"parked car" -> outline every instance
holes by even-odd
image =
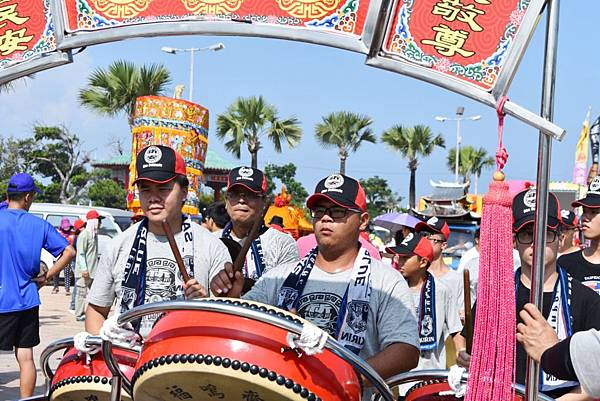
[[[86,213],[92,209],[96,210],[100,215],[105,217],[102,222],[99,232],[99,236],[98,251],[100,256],[103,253],[109,240],[119,234],[131,224],[131,220],[132,212],[118,209],[101,207],[76,205],[70,205],[50,203],[34,203],[30,208],[29,212],[47,221],[57,229],[63,217],[67,217],[72,225],[78,218],[85,220]],[[52,255],[46,251],[42,249],[41,260],[49,269],[53,265],[54,259]]]
[[[475,232],[479,226],[475,222],[455,223],[449,223],[450,235],[447,248],[443,252],[444,262],[449,266],[455,270],[458,268],[460,259],[464,253],[475,245]]]

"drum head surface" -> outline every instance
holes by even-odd
[[[65,383],[56,387],[53,391],[49,399],[51,401],[110,401],[111,384],[102,384],[101,382],[95,383],[94,382],[88,383],[75,382],[76,378],[73,378],[73,383]],[[131,401],[131,399],[124,391],[121,394],[123,401]]]

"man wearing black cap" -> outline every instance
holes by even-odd
[[[462,320],[464,319],[464,287],[462,275],[446,265],[443,259],[443,250],[447,247],[450,231],[448,224],[444,219],[434,216],[415,224],[415,231],[419,234],[429,239],[433,248],[433,260],[428,271],[439,281],[444,283],[451,293]]]
[[[188,183],[184,159],[170,147],[158,145],[145,148],[137,155],[136,164],[137,177],[135,183],[139,191],[140,205],[146,217],[111,240],[107,251],[101,257],[88,298],[88,307],[86,313],[86,331],[92,334],[102,333],[106,338],[121,340],[116,335],[113,318],[106,320],[114,300],[117,299],[116,311],[121,313],[141,304],[181,298],[192,299],[206,296],[210,276],[222,269],[225,263],[231,261],[227,249],[217,237],[182,214],[182,207],[187,196]],[[183,281],[162,225],[163,220],[167,221],[172,230],[186,268],[191,278],[187,283]],[[143,318],[138,332],[143,336],[149,332],[156,317]],[[132,338],[131,333],[122,333],[128,340]]]
[[[579,230],[579,220],[576,214],[572,211],[563,209],[561,212],[560,241],[559,252],[559,256],[568,254],[582,250],[577,244],[579,240],[578,236]]]
[[[366,210],[366,196],[358,181],[344,175],[334,174],[318,182],[314,193],[307,201],[307,206],[311,211],[318,245],[297,264],[290,263],[278,266],[262,276],[243,298],[277,306],[283,309],[295,312],[337,339],[348,349],[365,359],[382,377],[386,378],[415,367],[419,358],[417,328],[412,297],[405,281],[397,271],[370,256],[369,252],[360,246],[358,233],[368,225],[369,216]],[[228,268],[218,274],[211,282],[211,290],[216,294],[239,297],[244,283],[243,275]]]
[[[516,194],[512,204],[513,220],[513,230],[522,265],[515,273],[516,291],[516,306],[518,314],[518,327],[530,321],[532,313],[541,318],[545,318],[553,328],[559,339],[564,339],[576,332],[600,327],[600,298],[592,291],[570,276],[557,262],[557,256],[559,243],[560,207],[557,197],[551,192],[548,201],[548,214],[545,251],[544,256],[543,306],[541,314],[533,305],[525,305],[529,302],[531,282],[531,267],[533,260],[534,222],[535,218],[536,196],[535,187]],[[542,371],[540,383],[540,391],[559,400],[585,399],[576,381],[561,380]],[[522,345],[518,342],[516,356],[516,383],[525,384],[526,368],[526,353]],[[459,351],[458,363],[469,366],[470,356],[464,351]],[[473,307],[473,317],[477,309]],[[461,336],[466,336],[464,330]]]
[[[226,195],[226,207],[231,220],[223,230],[222,237],[233,239],[241,244],[245,241],[250,230],[256,221],[263,218],[263,212],[266,205],[266,194],[267,184],[266,179],[262,171],[248,167],[238,167],[229,172]],[[250,250],[246,257],[246,262],[243,268],[244,276],[256,281],[265,272],[278,265],[298,262],[299,258],[298,251],[293,237],[276,229],[266,227],[263,221],[259,237],[252,242]]]
[[[572,203],[572,207],[582,207],[583,211],[581,218],[581,229],[585,238],[590,242],[589,246],[585,249],[559,257],[559,265],[565,269],[568,273],[588,287],[600,294],[600,175],[593,179],[588,188],[586,197]]]
[[[8,183],[7,190],[8,206],[0,212],[0,351],[14,351],[20,370],[20,397],[24,398],[32,396],[37,378],[32,348],[40,343],[39,330],[39,310],[40,300],[38,289],[59,273],[75,257],[75,251],[66,239],[62,237],[54,227],[46,221],[28,213],[36,194],[40,192],[31,176],[25,173],[19,173],[12,176]],[[41,249],[45,249],[58,259],[48,271],[40,271]]]

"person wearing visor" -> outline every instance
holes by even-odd
[[[384,379],[416,367],[419,358],[417,327],[412,296],[405,281],[397,271],[372,257],[366,249],[360,246],[359,235],[369,222],[369,215],[366,211],[366,199],[364,191],[357,180],[341,174],[333,174],[321,180],[306,204],[312,215],[317,244],[299,263],[280,265],[265,273],[243,298],[272,305],[296,313],[336,339],[349,350],[366,360]],[[214,278],[211,284],[212,291],[222,296],[239,297],[244,284],[244,275],[227,268]]]
[[[581,229],[585,239],[589,241],[589,246],[581,250],[561,256],[558,263],[572,276],[599,294],[600,294],[600,176],[593,179],[589,185],[586,197],[573,202],[571,206],[575,208],[582,207],[581,222]]]
[[[226,208],[231,220],[224,228],[221,237],[231,239],[243,245],[252,227],[256,221],[263,218],[263,211],[266,206],[266,196],[267,184],[266,179],[262,171],[249,167],[242,166],[231,170],[228,176],[228,183],[226,193]],[[243,268],[244,276],[252,280],[256,280],[267,271],[278,265],[289,263],[297,263],[299,259],[298,251],[293,237],[285,233],[266,226],[262,220],[259,236],[252,243]]]
[[[419,329],[419,342],[420,354],[419,363],[415,370],[430,369],[446,369],[446,356],[445,339],[443,333],[445,327],[453,338],[461,331],[462,327],[456,303],[452,298],[452,294],[443,283],[436,279],[428,270],[433,259],[433,248],[429,240],[416,234],[409,233],[398,246],[386,248],[386,252],[393,254],[399,270],[407,282],[413,297]]]
[[[533,261],[534,226],[536,205],[536,190],[532,187],[517,194],[512,202],[513,228],[517,248],[521,261],[521,266],[515,273],[516,308],[517,312],[517,330],[521,333],[524,325],[528,325],[534,320],[541,322],[546,321],[552,328],[558,339],[562,340],[577,332],[600,327],[600,298],[591,290],[570,276],[557,261],[559,243],[560,209],[558,198],[551,192],[548,198],[548,212],[546,232],[546,242],[544,252],[543,303],[541,311],[529,303],[531,283],[531,268]],[[539,390],[550,397],[563,401],[570,400],[584,400],[588,399],[581,389],[577,381],[560,379],[546,372],[542,372]],[[525,338],[517,333],[516,362],[516,383],[525,384],[527,366],[526,359],[527,355],[522,343]],[[468,368],[470,356],[463,350],[458,354],[457,363]],[[465,329],[459,339],[462,348],[464,348]],[[475,305],[473,309],[474,322],[477,310]]]
[[[231,261],[227,248],[219,239],[199,224],[193,224],[190,218],[182,214],[182,207],[187,197],[188,183],[184,159],[169,146],[153,145],[143,149],[136,157],[137,178],[134,183],[139,191],[140,205],[145,217],[111,240],[106,252],[102,254],[88,297],[85,326],[86,330],[76,338],[75,345],[81,351],[88,351],[82,341],[89,333],[95,335],[100,333],[103,338],[122,343],[131,343],[137,339],[137,331],[143,338],[149,333],[157,317],[151,316],[143,318],[135,331],[117,327],[116,322],[117,315],[143,304],[178,299],[190,299],[206,297],[210,276],[221,270],[226,263]],[[184,283],[162,225],[163,220],[167,220],[191,280]],[[115,314],[107,319],[112,305],[116,298]]]

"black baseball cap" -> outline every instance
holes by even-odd
[[[579,207],[600,208],[600,176],[596,176],[590,183],[588,187],[586,196],[583,198],[575,201],[570,205],[573,207]]]
[[[261,170],[245,166],[241,166],[233,169],[229,173],[228,178],[227,189],[228,191],[235,186],[241,186],[255,193],[266,193],[267,187],[266,177]]]
[[[579,220],[577,216],[573,211],[567,210],[561,210],[561,221],[564,227],[571,229],[577,228],[579,225]]]
[[[446,220],[443,219],[436,216],[433,216],[419,222],[415,226],[415,230],[418,234],[423,231],[428,231],[436,233],[442,234],[447,241],[450,235],[450,230]]]
[[[517,232],[526,225],[535,221],[536,199],[536,191],[535,187],[530,187],[530,188],[520,192],[513,198],[512,206],[513,222],[513,231]],[[550,192],[548,199],[548,204],[547,227],[555,230],[559,225],[561,221],[560,216],[560,205],[556,195]]]
[[[325,199],[345,208],[353,208],[365,212],[367,208],[366,201],[366,196],[362,187],[358,181],[345,175],[339,174],[332,174],[320,181],[316,186],[314,193],[307,200],[307,208],[312,209],[317,201],[321,199]]]
[[[412,233],[409,233],[403,240],[402,242],[394,247],[390,247],[386,248],[386,251],[393,254],[403,256],[409,256],[416,255],[424,258],[431,262],[433,259],[433,248],[430,241],[426,238]]]
[[[181,175],[186,176],[186,166],[182,157],[173,149],[169,147],[161,145],[151,145],[139,152],[136,159],[136,165],[137,177],[134,184],[144,180],[162,184],[170,181]]]

